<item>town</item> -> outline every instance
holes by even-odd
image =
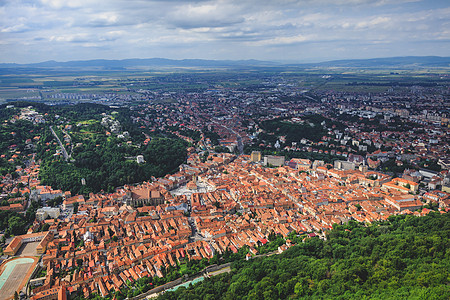
[[[226,263],[234,259],[248,259],[268,253],[282,253],[295,244],[311,238],[327,239],[327,232],[335,225],[354,221],[369,224],[404,214],[422,216],[434,211],[444,214],[450,210],[449,94],[447,85],[393,85],[388,88],[354,92],[347,85],[332,89],[325,84],[335,75],[320,75],[317,79],[322,85],[313,89],[305,89],[312,83],[278,75],[261,77],[253,88],[217,86],[199,91],[152,91],[130,85],[126,90],[138,96],[127,96],[126,102],[117,101],[124,95],[104,94],[93,100],[92,95],[56,93],[43,99],[53,101],[57,97],[108,104],[108,96],[115,99],[96,120],[83,123],[50,111],[45,112],[35,103],[9,102],[2,107],[2,134],[9,137],[2,142],[1,211],[18,213],[24,218],[6,219],[2,235],[4,264],[24,259],[19,281],[0,283],[0,293],[12,298],[15,292],[30,299],[57,299],[59,295],[84,298],[104,297],[131,298],[186,275],[191,276],[209,265]],[[67,164],[77,160],[78,136],[95,135],[89,126],[95,126],[96,134],[119,145],[121,149],[128,147],[140,155],[123,156],[131,164],[144,165],[152,158],[137,152],[156,139],[152,134],[168,134],[187,143],[186,156],[176,170],[161,176],[94,191],[77,193],[59,186],[43,184],[44,158]],[[116,116],[124,107],[129,110],[131,123],[145,134],[137,141]],[[27,132],[11,132],[9,128],[25,121]],[[80,191],[85,191],[93,180],[80,179]],[[15,234],[28,225],[25,234]],[[44,136],[44,130],[53,132]]]

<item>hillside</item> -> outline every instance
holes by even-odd
[[[366,227],[362,223],[351,222],[346,225],[338,225],[329,233],[327,241],[314,238],[299,243],[281,254],[247,261],[238,261],[233,264],[231,273],[212,277],[187,289],[182,287],[175,291],[163,294],[159,299],[450,299],[450,214],[431,213],[429,216],[417,217],[403,215],[390,217],[388,221]]]
[[[0,129],[1,140],[0,145],[1,154],[9,155],[12,144],[15,150],[28,154],[36,152],[36,158],[41,160],[39,177],[43,185],[47,185],[77,194],[104,191],[113,192],[115,187],[151,180],[151,176],[160,177],[177,170],[186,157],[187,142],[165,132],[152,132],[136,121],[135,112],[127,108],[113,108],[103,105],[87,103],[68,106],[50,106],[43,104],[24,102],[14,102],[14,108],[6,109],[6,105],[0,106],[2,113],[0,117],[3,125]],[[0,157],[0,175],[13,171],[13,165]],[[40,121],[34,123],[19,118],[26,112],[35,114]],[[143,161],[137,162],[137,156],[142,156]],[[16,160],[16,164],[24,163]],[[61,146],[56,137],[61,141]],[[17,118],[20,120],[11,122]]]

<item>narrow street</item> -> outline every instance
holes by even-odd
[[[49,126],[50,129],[52,133],[55,137],[57,139],[58,143],[61,148],[62,152],[63,155],[65,160],[67,161],[69,158],[69,156],[64,146],[55,132],[52,127],[53,126]]]

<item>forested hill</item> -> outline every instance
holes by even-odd
[[[85,194],[102,191],[111,192],[118,186],[152,180],[151,177],[160,177],[176,171],[187,155],[186,149],[189,143],[167,132],[161,131],[152,131],[142,119],[137,111],[125,107],[113,108],[103,105],[88,103],[72,105],[49,106],[44,104],[28,102],[12,102],[13,108],[6,109],[7,104],[0,106],[0,121],[4,122],[19,117],[22,113],[30,111],[35,115],[41,116],[44,121],[34,122],[23,120],[7,123],[8,127],[3,126],[0,134],[3,138],[0,143],[0,150],[4,153],[13,145],[25,154],[35,152],[37,160],[41,160],[39,177],[43,185],[48,185],[55,189],[70,191],[74,194]],[[0,160],[0,174],[4,173],[12,168],[4,160]],[[26,148],[26,139],[35,143],[32,148]],[[66,157],[55,135],[59,138],[68,156]],[[137,163],[137,156],[143,156],[143,161]],[[153,120],[153,114],[148,118]]]
[[[388,221],[366,227],[362,224],[353,222],[341,226],[337,226],[329,233],[327,241],[313,238],[290,248],[282,254],[248,261],[239,261],[232,264],[232,273],[215,276],[187,289],[183,287],[175,291],[163,294],[159,299],[450,299],[450,214],[431,213],[429,216],[417,217],[407,215],[391,216]]]

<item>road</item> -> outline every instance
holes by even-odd
[[[70,146],[70,153],[68,155],[71,159],[73,152],[73,146],[71,136],[64,130],[62,130],[63,134],[68,137]]]
[[[244,146],[242,142],[242,137],[237,133],[231,129],[232,132],[236,134],[237,138],[237,143],[238,143],[237,147],[239,152],[239,155],[241,155],[245,152],[243,152]]]
[[[54,135],[58,142],[60,147],[61,147],[63,156],[66,161],[69,159],[69,156],[64,146],[55,132],[52,127],[53,126],[49,126],[50,129],[53,135]]]
[[[213,272],[208,272],[208,277],[214,276],[224,273],[229,273],[231,272],[231,268],[229,266],[224,268],[223,268]]]
[[[242,142],[242,137],[236,132],[231,128],[230,128],[223,126],[226,128],[234,134],[236,135],[237,144],[238,152],[239,150],[239,155],[241,155],[243,154],[243,150],[244,146]]]

